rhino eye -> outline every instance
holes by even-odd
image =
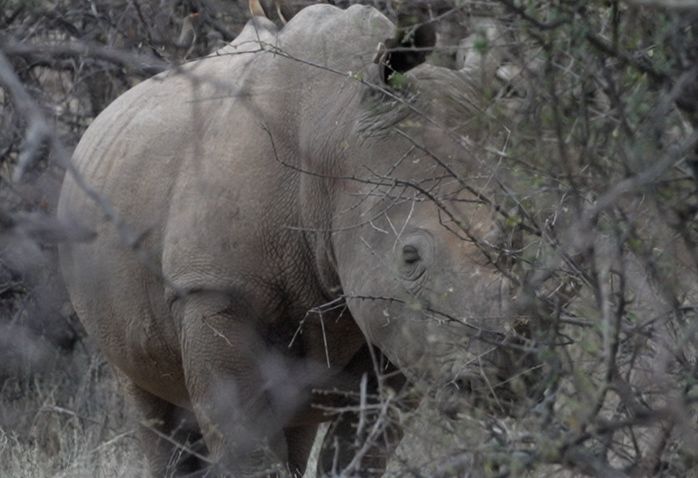
[[[420,255],[418,250],[415,246],[411,245],[405,245],[402,250],[403,258],[404,262],[408,264],[414,264],[420,260]]]
[[[401,247],[396,248],[394,257],[396,266],[396,271],[402,280],[406,281],[413,285],[407,287],[414,287],[417,282],[421,283],[426,276],[426,273],[433,261],[434,255],[434,241],[430,233],[425,230],[419,229],[407,233],[402,239]],[[417,290],[413,288],[413,292]]]

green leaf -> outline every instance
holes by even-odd
[[[395,89],[400,89],[404,88],[407,84],[407,78],[403,73],[395,72],[389,77],[388,82],[391,87]]]

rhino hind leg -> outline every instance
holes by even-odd
[[[207,451],[194,416],[190,411],[178,407],[151,394],[128,381],[124,384],[128,395],[140,416],[138,434],[153,477],[189,477],[204,476],[207,471],[207,464],[195,455],[202,457],[206,455]]]

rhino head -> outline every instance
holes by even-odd
[[[507,238],[500,226],[500,212],[492,194],[498,183],[496,160],[484,148],[499,138],[483,105],[483,71],[476,69],[455,71],[424,63],[425,54],[434,44],[433,32],[415,29],[408,42],[390,40],[379,46],[375,65],[370,66],[347,100],[336,100],[345,111],[336,111],[338,129],[320,141],[335,143],[330,160],[320,167],[322,174],[306,179],[306,190],[320,195],[324,189],[333,214],[314,226],[328,230],[320,253],[332,271],[326,279],[327,287],[342,294],[353,317],[369,341],[415,382],[446,384],[476,397],[480,392],[498,399],[512,391],[507,385],[518,373],[530,380],[534,361],[524,346],[527,327],[515,304],[515,286],[506,267]]]

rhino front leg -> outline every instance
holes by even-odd
[[[288,447],[288,459],[290,476],[293,478],[302,478],[305,472],[312,448],[317,434],[318,425],[306,425],[308,426],[288,427],[284,430]]]
[[[387,423],[391,420],[389,412],[377,419],[384,423],[378,423],[365,415],[353,412],[344,412],[337,416],[330,426],[321,450],[318,463],[318,477],[329,478],[336,476],[377,477],[383,476],[389,458],[397,446],[402,436],[402,430],[394,423]]]
[[[398,371],[375,349],[372,355],[367,344],[354,357],[347,367],[341,381],[328,387],[330,390],[345,391],[337,395],[333,403],[323,403],[324,407],[334,408],[340,411],[331,424],[323,442],[318,462],[318,477],[328,478],[338,476],[377,477],[383,476],[389,458],[399,443],[403,433],[396,416],[396,407],[405,410],[413,405],[397,401],[392,398],[380,397],[376,370],[385,375],[381,379],[385,392],[392,390],[385,395],[394,395],[406,385],[405,377]],[[358,396],[363,397],[359,402],[341,396]],[[382,363],[375,364],[374,359]]]
[[[206,450],[194,416],[190,411],[183,409],[161,399],[138,387],[123,375],[119,374],[121,383],[131,401],[140,415],[138,435],[148,462],[150,473],[153,478],[168,477],[188,477],[203,476],[206,471],[206,463],[198,457],[205,456]]]
[[[221,475],[239,478],[250,476],[276,476],[286,459],[287,454],[282,422],[278,417],[268,396],[260,367],[266,347],[251,321],[253,316],[243,302],[221,294],[197,293],[186,297],[181,307],[181,326],[182,360],[187,390],[212,460]]]

